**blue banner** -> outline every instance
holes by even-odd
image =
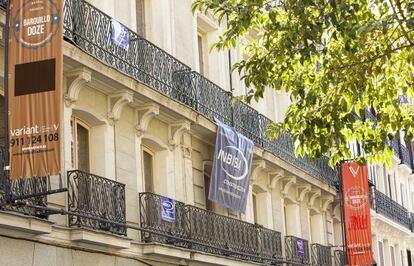
[[[228,126],[217,120],[216,121],[218,125],[215,152],[210,186],[209,195],[209,199],[233,210],[245,213],[249,188],[249,180],[251,169],[253,154],[253,142],[239,133],[233,128]]]
[[[176,212],[175,211],[175,200],[170,198],[160,196],[160,200],[161,216],[161,220],[164,221],[168,222],[175,223]]]
[[[125,50],[128,50],[129,46],[129,32],[127,28],[117,21],[113,19],[111,21],[111,40],[113,44]]]

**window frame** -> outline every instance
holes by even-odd
[[[87,130],[88,134],[88,172],[92,171],[91,170],[91,158],[90,154],[91,150],[91,126],[88,125],[85,121],[80,118],[76,116],[72,116],[71,119],[71,132],[72,130],[71,143],[72,167],[73,169],[85,171],[84,169],[79,169],[78,147],[77,143],[78,139],[77,132],[77,126],[78,124],[82,127]]]

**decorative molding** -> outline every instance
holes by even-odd
[[[178,146],[181,142],[181,139],[184,133],[190,131],[191,126],[191,122],[190,122],[186,120],[180,120],[168,126],[168,132],[169,140],[170,150],[172,150]]]
[[[341,217],[342,213],[341,215],[342,210],[341,209],[341,205],[339,201],[338,200],[335,204],[334,202],[335,205],[333,209],[332,215],[333,219],[335,219],[340,222],[342,219]]]
[[[297,193],[298,195],[297,200],[298,202],[302,202],[304,199],[307,193],[311,191],[312,186],[309,184],[303,184],[305,185],[301,185],[297,187]]]
[[[136,128],[136,133],[138,137],[140,137],[147,131],[149,123],[155,116],[159,115],[159,107],[158,105],[154,103],[149,103],[151,104],[144,105],[137,108],[136,107],[136,111],[138,122],[135,128]]]
[[[71,71],[65,75],[68,87],[67,92],[64,96],[65,104],[68,108],[69,107],[73,104],[78,101],[79,95],[81,89],[85,83],[89,83],[91,80],[92,72],[86,68],[82,67]]]
[[[266,169],[266,161],[262,160],[254,160],[252,164],[251,180],[252,182],[256,181],[259,177],[259,174],[261,171]]]
[[[187,159],[191,159],[192,153],[192,148],[190,146],[182,145],[181,144],[181,148],[183,153],[183,157]]]
[[[315,207],[314,206],[315,200],[319,197],[321,196],[321,190],[319,189],[313,189],[309,192],[307,192],[311,195],[309,199],[308,206],[311,208]]]
[[[122,92],[110,95],[108,98],[110,112],[108,114],[108,118],[110,122],[111,126],[112,125],[117,121],[120,119],[123,108],[128,104],[133,102],[133,92],[125,90]]]
[[[273,171],[268,173],[269,177],[269,187],[272,189],[276,188],[276,186],[279,180],[283,178],[285,175],[285,171],[282,169],[278,169],[280,170]]]
[[[334,196],[330,195],[324,195],[326,196],[322,196],[321,199],[322,204],[321,208],[323,212],[326,212],[330,204],[334,202]]]
[[[283,197],[286,197],[288,194],[289,190],[293,184],[295,184],[297,180],[296,181],[296,177],[292,176],[288,177],[285,177],[280,180],[281,186],[281,192]]]

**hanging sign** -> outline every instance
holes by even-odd
[[[164,221],[174,223],[175,221],[176,214],[175,207],[175,200],[170,198],[160,196],[161,218],[161,220]]]
[[[246,207],[249,188],[249,179],[253,155],[253,142],[239,133],[233,128],[228,126],[217,120],[218,127],[217,132],[215,152],[209,194],[209,199],[218,203],[228,208],[245,213]]]
[[[10,161],[10,175],[12,180],[31,177],[56,175],[60,173],[61,151],[60,152],[61,128],[62,76],[62,30],[63,0],[10,0],[10,6],[8,69],[8,125]]]
[[[127,51],[129,47],[129,32],[127,28],[117,21],[113,19],[111,19],[111,40],[113,44]]]
[[[356,162],[342,163],[342,181],[343,201],[346,241],[346,245],[348,261],[348,266],[367,265],[371,265],[373,257],[372,246],[371,224],[370,217],[370,201],[368,184],[367,165],[361,166]]]
[[[303,239],[298,238],[297,241],[297,254],[301,256],[304,256],[305,254],[305,243]]]

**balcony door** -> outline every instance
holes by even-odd
[[[72,117],[71,123],[72,137],[71,143],[72,157],[72,168],[75,169],[87,172],[90,172],[90,127],[84,122],[76,117]]]
[[[143,147],[142,150],[142,166],[143,173],[144,191],[146,192],[150,192],[154,193],[154,155],[152,151],[145,147]]]

